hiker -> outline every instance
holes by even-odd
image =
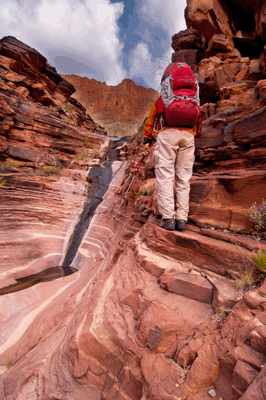
[[[190,179],[191,179],[194,160],[194,136],[198,136],[201,134],[202,122],[200,117],[199,98],[199,87],[190,67],[184,63],[171,63],[164,72],[161,82],[161,95],[152,105],[149,116],[145,123],[145,130],[143,138],[143,155],[147,155],[150,150],[149,148],[152,141],[153,130],[155,127],[159,130],[155,147],[154,154],[158,208],[162,218],[161,227],[167,230],[176,230],[180,231],[185,230],[188,217],[189,205]],[[173,185],[175,179],[175,194]]]

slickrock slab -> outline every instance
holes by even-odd
[[[260,352],[264,354],[266,354],[266,326],[262,324],[259,326],[257,326],[255,330],[250,333],[250,344],[253,349]]]
[[[256,290],[252,291],[248,291],[250,292],[244,294],[243,298],[247,305],[251,308],[256,309],[261,308],[265,310],[266,308],[266,297],[260,295],[260,293]]]
[[[226,278],[209,271],[205,271],[207,277],[209,281],[213,286],[213,298],[212,305],[215,310],[219,309],[230,310],[237,302],[240,298],[239,293],[236,292],[236,285],[234,285],[234,280]]]
[[[252,349],[249,345],[245,344],[241,345],[243,346],[236,347],[230,351],[224,356],[221,359],[222,365],[227,368],[226,369],[229,373],[233,373],[233,371],[238,360],[240,360],[248,364],[254,368],[258,371],[260,371],[263,367],[266,361],[266,356],[263,354]]]
[[[201,227],[211,226],[220,229],[225,229],[237,232],[241,232],[251,233],[254,227],[247,216],[251,206],[254,203],[260,204],[265,192],[265,180],[266,175],[264,170],[258,171],[242,171],[232,174],[225,172],[219,175],[211,174],[200,176],[195,175],[192,179],[191,184],[190,207],[189,218]]]
[[[140,234],[141,240],[152,250],[154,250],[162,254],[166,254],[180,261],[189,261],[194,265],[214,272],[224,276],[229,274],[238,272],[243,269],[243,254],[250,257],[250,252],[244,248],[242,255],[234,245],[216,240],[208,237],[204,237],[194,232],[183,231],[179,233],[177,232],[166,231],[159,227],[155,220],[150,219],[150,222],[146,224]],[[247,266],[251,266],[247,260]]]
[[[239,392],[244,393],[248,387],[257,376],[259,372],[248,364],[240,360],[238,360],[235,367],[233,374],[233,390],[237,388]]]
[[[18,278],[36,273],[48,268],[58,266],[62,260],[66,244],[83,206],[85,192],[87,185],[81,174],[80,179],[75,180],[65,177],[48,177],[32,176],[25,173],[3,174],[7,184],[0,186],[0,198],[1,226],[0,237],[2,249],[0,259],[1,270],[0,277],[1,286],[5,285],[4,280],[9,277]]]
[[[212,304],[213,296],[213,286],[205,278],[200,275],[190,274],[186,273],[178,273],[176,271],[172,272],[164,273],[160,278],[160,284],[162,288],[166,289],[171,292],[182,295],[186,297],[194,299],[200,301],[204,303]]]
[[[254,380],[249,387],[242,396],[240,400],[248,400],[253,399],[260,400],[264,400],[265,396],[265,379],[266,369],[264,368]]]
[[[153,355],[151,356],[144,356],[141,361],[142,372],[145,380],[146,380],[146,394],[147,398],[158,398],[162,399],[171,398],[174,389],[180,385],[184,380],[185,374],[181,367],[172,360],[166,358],[162,355]]]

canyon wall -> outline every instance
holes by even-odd
[[[115,86],[109,86],[104,82],[99,82],[94,79],[89,79],[85,77],[81,77],[74,75],[64,75],[63,77],[75,87],[76,91],[72,97],[76,98],[86,109],[87,113],[97,122],[105,128],[109,135],[122,136],[127,136],[134,135],[147,116],[151,106],[158,94],[155,90],[146,88],[135,84],[131,79],[124,79],[121,83]]]
[[[251,260],[254,251],[266,250],[266,241],[256,239],[250,234],[253,227],[246,214],[254,201],[260,202],[265,195],[266,161],[265,102],[263,16],[263,3],[222,1],[188,1],[186,16],[188,29],[173,36],[173,60],[188,61],[199,79],[204,124],[202,137],[197,138],[195,170],[192,178],[189,222],[184,232],[168,232],[159,227],[154,186],[154,167],[151,154],[136,177],[132,171],[141,150],[137,143],[118,143],[117,149],[111,149],[109,139],[91,119],[80,104],[72,99],[73,87],[66,83],[67,92],[61,93],[60,84],[53,86],[55,70],[49,79],[44,71],[50,70],[42,56],[12,38],[4,39],[0,54],[4,76],[0,85],[1,113],[1,218],[0,333],[0,399],[10,400],[61,399],[68,400],[89,398],[95,400],[207,400],[211,398],[223,400],[265,400],[266,324],[266,291],[263,272],[255,271]],[[253,28],[245,33],[236,25],[237,15],[233,7],[242,15],[254,16]],[[65,257],[82,226],[86,228],[71,259]],[[252,31],[254,44],[238,46],[237,28],[246,39]],[[19,81],[10,81],[10,66],[20,61]],[[42,91],[33,92],[38,82],[29,82],[33,71],[41,82]],[[129,181],[123,186],[128,177],[134,180],[128,195],[124,198]],[[33,58],[39,60],[38,66],[32,62]]]

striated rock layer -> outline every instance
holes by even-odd
[[[109,86],[104,82],[99,82],[94,79],[89,79],[85,77],[81,77],[74,75],[64,75],[64,78],[74,86],[76,90],[73,96],[85,107],[87,112],[91,115],[96,122],[105,127],[109,135],[126,136],[135,134],[145,118],[148,114],[151,106],[158,94],[155,90],[147,88],[137,85],[129,79],[125,79],[119,84],[115,86]]]
[[[226,30],[232,29],[232,21],[224,2],[201,3],[200,15],[193,15],[194,5],[188,1],[187,14],[192,22],[197,21],[198,32],[189,27],[173,37],[174,59],[188,57],[199,79],[204,123],[203,136],[197,140],[195,171],[192,182],[189,222],[185,232],[168,232],[159,227],[154,186],[154,166],[150,155],[124,199],[129,182],[118,192],[131,172],[138,158],[138,146],[132,143],[128,160],[124,162],[128,149],[121,141],[115,154],[103,154],[110,140],[102,135],[78,103],[70,99],[71,85],[64,102],[47,107],[46,98],[55,101],[56,91],[36,67],[42,87],[10,81],[10,71],[5,69],[3,96],[2,136],[1,215],[1,244],[0,295],[0,399],[13,400],[58,399],[149,400],[265,399],[266,289],[263,272],[255,271],[251,260],[254,251],[266,251],[266,243],[243,233],[250,233],[252,226],[246,215],[253,201],[260,202],[265,193],[265,138],[264,117],[265,99],[264,62],[262,57],[242,55],[241,48],[234,48],[235,38]],[[85,233],[71,258],[65,258],[83,224]],[[5,39],[5,65],[10,69],[12,58],[9,41]],[[38,111],[24,115],[25,105],[33,99]],[[250,12],[253,6],[250,2],[242,2],[241,12]],[[31,154],[31,146],[38,155],[29,160],[24,154]],[[201,23],[211,32],[210,37],[200,30]],[[45,165],[54,168],[51,176],[46,176]],[[27,47],[26,52],[25,63],[31,58],[32,50]],[[17,99],[20,92],[26,93],[29,97]],[[58,166],[64,167],[60,175],[55,173]],[[240,31],[241,40],[250,36]],[[204,13],[208,18],[208,25],[202,17]],[[61,120],[64,116],[68,118],[65,125]],[[211,23],[217,28],[212,34]],[[16,47],[21,49],[24,45],[16,43]],[[39,64],[45,69],[41,56]],[[32,141],[40,133],[40,140]]]

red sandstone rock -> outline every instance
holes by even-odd
[[[264,325],[260,325],[262,326],[257,326],[255,330],[250,333],[250,343],[252,348],[262,353],[266,354],[266,326]]]
[[[183,31],[181,31],[177,34],[173,35],[172,39],[172,43],[171,45],[174,51],[176,52],[180,50],[189,49],[194,49],[203,50],[204,46],[204,38],[195,30],[190,28]]]
[[[260,295],[257,290],[254,291],[249,291],[249,292],[244,294],[243,298],[247,305],[251,308],[259,308],[264,307],[265,310],[266,304],[266,298]]]
[[[253,399],[260,400],[264,400],[265,396],[265,373],[266,371],[264,367],[263,369],[255,379],[243,395],[242,394],[241,400],[246,400]]]
[[[166,289],[171,292],[185,296],[206,303],[211,304],[213,296],[213,288],[211,284],[203,277],[200,274],[198,275],[191,273],[177,273],[170,271],[171,272],[163,273],[160,277],[160,283],[161,287]]]
[[[192,27],[203,35],[208,42],[214,34],[219,33],[223,33],[231,39],[233,35],[230,27],[228,14],[228,10],[226,5],[222,6],[220,2],[218,1],[209,0],[204,2],[201,0],[188,0],[187,5],[185,12],[186,23],[188,27]]]
[[[86,109],[87,113],[97,122],[105,127],[110,134],[119,136],[124,135],[131,135],[137,132],[137,130],[149,113],[151,105],[158,95],[156,91],[152,89],[147,89],[141,86],[136,85],[132,80],[124,79],[118,86],[109,86],[105,83],[99,82],[94,79],[89,79],[85,77],[81,77],[74,75],[65,75],[64,78],[74,86],[76,91],[73,97],[77,99]]]
[[[213,117],[214,106],[206,106],[205,136],[197,140],[197,161],[191,193],[190,218],[198,225],[181,233],[167,232],[156,226],[154,218],[137,234],[146,217],[136,217],[137,209],[132,214],[133,194],[128,197],[128,205],[124,204],[117,219],[113,220],[111,211],[116,210],[121,199],[120,195],[110,212],[103,214],[117,189],[121,187],[125,166],[121,170],[102,204],[96,212],[74,260],[79,273],[50,282],[43,282],[22,292],[8,294],[1,298],[0,398],[28,400],[39,397],[73,399],[161,399],[177,398],[199,400],[210,398],[208,391],[215,383],[216,395],[227,400],[238,398],[246,388],[241,400],[265,399],[265,369],[250,383],[264,362],[265,344],[265,317],[256,305],[249,294],[231,310],[225,312],[224,321],[215,316],[211,306],[192,299],[188,286],[195,288],[195,280],[207,281],[215,287],[216,305],[231,306],[236,301],[230,281],[216,273],[226,274],[247,268],[237,247],[242,245],[248,249],[244,254],[249,255],[254,245],[240,236],[238,245],[224,242],[231,238],[215,231],[212,235],[198,227],[208,225],[242,232],[252,228],[245,215],[253,201],[260,201],[265,191],[265,140],[263,132],[263,109],[266,105],[263,95],[263,84],[257,84],[259,101],[254,101],[251,90],[244,99],[245,90],[233,85],[222,86],[223,75],[236,79],[242,74],[259,79],[261,64],[255,60],[241,60],[237,50],[226,56],[219,52],[209,61],[202,61],[200,83],[206,87],[204,97],[213,96],[215,102],[223,92],[224,100],[239,106],[237,110],[226,110],[226,103],[219,104],[222,115]],[[50,164],[54,162],[52,149],[59,149],[54,158],[65,165],[72,160],[81,168],[91,167],[72,159],[89,134],[91,147],[102,148],[106,140],[100,135],[92,134],[96,126],[85,114],[84,109],[69,97],[71,90],[39,54],[20,45],[14,47],[16,61],[10,58],[11,46],[5,42],[0,60],[10,80],[6,84],[0,83],[0,90],[6,92],[1,102],[1,148],[21,164],[32,166],[39,162]],[[12,285],[16,279],[59,263],[65,238],[72,233],[73,217],[77,218],[83,199],[85,171],[67,171],[60,177],[45,178],[21,173],[17,168],[0,175],[7,182],[0,187],[3,226],[2,241],[9,252],[2,255],[2,285]],[[222,22],[214,23],[219,13],[224,16],[217,1],[213,11],[206,6],[205,27],[224,33]],[[174,285],[183,277],[193,273],[197,278],[189,282],[181,296],[159,287],[158,277],[164,287]],[[43,105],[36,107],[27,101],[34,94]],[[254,6],[249,1],[233,1],[245,9]],[[183,366],[193,364],[187,373],[171,359],[179,360]],[[59,105],[63,102],[75,110],[74,115]],[[62,116],[69,118],[73,125],[62,121]],[[44,77],[38,70],[37,65],[44,67]],[[30,71],[35,57],[37,68]],[[156,208],[154,199],[148,207]],[[254,137],[254,126],[260,134]],[[177,46],[186,46],[182,39]],[[254,125],[249,134],[247,125]],[[21,70],[27,77],[21,80]],[[14,365],[7,371],[11,359]],[[243,127],[244,140],[239,133]],[[47,105],[59,107],[56,111]],[[52,78],[46,85],[47,76]]]
[[[228,53],[233,51],[234,49],[234,42],[226,37],[225,35],[221,34],[214,34],[208,44],[208,47],[206,53],[207,56],[223,51]]]
[[[167,359],[162,355],[155,355],[149,356],[147,355],[142,358],[141,362],[142,372],[144,376],[146,383],[145,393],[147,398],[159,399],[164,400],[169,399],[169,397],[177,386],[184,380],[185,374],[181,367],[172,360]]]
[[[266,361],[266,356],[261,353],[256,351],[246,344],[241,345],[243,346],[236,347],[234,348],[221,358],[221,363],[224,367],[229,373],[233,373],[233,371],[238,360],[240,360],[248,364],[259,372]]]
[[[258,371],[253,368],[248,364],[242,361],[238,360],[234,369],[233,376],[233,387],[236,387],[239,391],[243,393],[248,387],[256,377],[258,375]]]

